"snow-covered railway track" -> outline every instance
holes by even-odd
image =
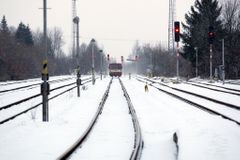
[[[146,78],[141,78],[139,77],[136,79],[144,83],[147,81],[151,84],[149,85],[163,92],[176,98],[192,105],[202,110],[212,114],[220,116],[225,119],[229,120],[236,123],[236,124],[240,125],[240,118],[239,120],[240,114],[240,107],[232,104],[230,104],[223,102],[201,95],[175,88],[160,83],[158,84],[166,86],[161,88],[153,84],[158,83],[156,82]],[[211,103],[213,107],[210,107],[209,104],[210,102],[203,104],[205,103],[200,103],[203,101],[211,101]],[[194,100],[193,96],[201,99],[197,100],[199,101]],[[168,89],[167,88],[170,88],[170,90]],[[223,108],[224,106],[224,110]]]
[[[240,93],[240,90],[239,89],[235,89],[227,87],[214,84],[210,83],[206,83],[197,81],[188,81],[195,84],[200,84],[201,85],[214,87],[224,89],[231,92],[231,91],[235,92]],[[233,84],[236,85],[240,85],[238,84]],[[227,84],[231,84],[233,83],[229,83]]]
[[[5,123],[18,117],[42,105],[41,98],[41,94],[39,93],[32,95],[29,96],[2,106],[0,106],[0,125]],[[49,101],[58,97],[61,95],[70,91],[77,87],[76,84],[76,82],[71,83],[62,85],[54,88],[52,89],[50,89],[50,95],[48,101]],[[92,81],[91,80],[89,77],[82,82],[82,86],[83,85]],[[23,104],[25,103],[32,100],[34,100],[34,104],[31,103],[31,106],[25,105]]]
[[[119,158],[117,154],[122,155],[121,152],[122,151],[121,147],[129,152],[129,157],[126,157],[131,160],[135,160],[140,159],[143,146],[143,141],[140,126],[134,109],[129,96],[121,80],[119,78],[120,85],[125,97],[127,102],[128,108],[124,106],[120,105],[121,106],[110,103],[117,100],[122,102],[123,97],[121,93],[119,93],[119,85],[116,81],[116,78],[111,79],[98,107],[98,108],[88,127],[81,137],[61,155],[57,159],[61,160],[66,159],[82,159],[82,157],[91,156],[87,151],[88,155],[83,155],[86,154],[85,150],[96,148],[96,152],[100,152],[101,156],[105,155],[100,150],[106,146],[107,149],[103,149],[104,152],[108,152],[109,156],[113,157],[115,156]],[[124,145],[121,143],[127,143],[124,141],[131,141],[131,139],[125,130],[129,130],[129,128],[135,132],[134,136],[135,142],[127,142],[133,145],[126,145],[129,147],[123,147]],[[103,138],[104,140],[103,144],[98,143],[99,139],[99,135],[104,134],[101,132],[104,132],[105,137]],[[128,119],[130,119],[129,114],[131,114],[132,124],[133,122],[133,128],[132,128]],[[112,142],[110,143],[114,145],[109,148],[106,141]],[[84,140],[89,137],[88,141],[82,147]],[[120,132],[122,134],[120,135],[114,131]],[[111,141],[114,140],[120,144],[115,143]],[[94,142],[94,146],[91,145],[91,140],[93,144]],[[111,87],[113,91],[109,92]],[[116,147],[119,145],[120,146],[117,150]],[[132,153],[128,150],[132,149]],[[112,83],[116,83],[113,85],[112,87]],[[104,126],[104,130],[102,127],[100,126]],[[109,153],[113,151],[115,153]],[[101,118],[98,117],[101,115]],[[98,124],[95,123],[98,121]],[[132,133],[129,135],[133,135]],[[88,147],[89,145],[92,147]]]
[[[190,91],[182,88],[170,86],[166,84],[154,81],[150,79],[146,78],[140,78],[139,76],[140,79],[145,80],[151,83],[152,84],[157,84],[163,86],[172,90],[178,91],[184,93],[189,94],[187,95],[191,95],[202,98],[203,99],[216,103],[220,105],[222,105],[226,107],[231,108],[235,110],[240,110],[240,106],[238,105],[238,101],[237,104],[235,103],[230,102],[232,103],[230,103],[226,101],[224,101],[224,99],[219,100],[219,99],[215,98],[218,96],[213,97],[205,96],[207,95],[200,94],[196,92]],[[240,98],[236,95],[233,96],[237,96],[237,100],[238,99]]]
[[[204,88],[211,90],[225,93],[234,95],[239,96],[240,96],[240,90],[233,89],[235,90],[232,89],[231,91],[226,91],[230,89],[228,88],[227,90],[226,88],[216,89],[219,87],[213,86],[216,88],[208,87],[209,85],[200,84],[191,82],[186,82],[184,83],[199,87]]]
[[[26,85],[19,85],[16,87],[11,87],[7,89],[0,90],[0,96],[2,96],[7,93],[11,93],[11,92],[19,90],[24,90],[22,89],[27,90],[37,88],[39,88],[42,82],[37,82],[39,83],[34,83]],[[57,79],[49,81],[49,83],[50,85],[58,83],[66,82],[67,81],[74,80],[77,78],[73,77],[67,77],[69,78],[65,78]],[[88,80],[92,78],[90,77],[91,78],[85,78],[81,80],[83,81]],[[20,82],[22,83],[26,82],[25,81],[22,81],[24,82]],[[26,83],[27,82],[28,82],[27,80]]]

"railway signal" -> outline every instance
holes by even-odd
[[[180,25],[179,21],[175,21],[177,22],[174,22],[174,26],[175,38],[175,42],[179,42],[180,40]]]
[[[137,61],[138,60],[138,56],[136,55],[135,57],[135,61]]]
[[[209,44],[213,44],[214,38],[215,40],[215,35],[213,26],[209,26],[209,30],[208,35]]]
[[[124,61],[124,57],[122,55],[121,57],[121,63],[125,62]]]
[[[213,26],[209,26],[209,28],[208,37],[209,43],[210,47],[209,45],[210,53],[210,57],[209,62],[210,60],[209,64],[210,62],[210,80],[212,80],[212,60],[213,50],[212,52],[213,48],[213,42],[215,38],[214,27]]]
[[[179,48],[180,34],[180,22],[179,21],[175,21],[174,24],[175,39],[175,41],[177,44],[177,48],[176,52],[177,56],[177,63],[176,67],[178,68],[176,68],[177,72],[176,70],[177,74],[176,72],[177,76],[177,80],[179,76]]]

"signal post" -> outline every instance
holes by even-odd
[[[213,43],[215,36],[214,30],[213,26],[209,26],[208,38],[209,42],[210,56],[209,62],[210,64],[210,80],[212,80],[213,79],[212,74],[212,63],[213,49]]]
[[[177,59],[176,70],[177,74],[176,72],[177,76],[177,81],[179,78],[179,48],[180,34],[180,25],[179,21],[175,21],[177,22],[174,22],[174,27],[175,37],[175,41],[177,44],[177,48],[176,53]]]
[[[45,122],[49,121],[48,103],[48,96],[50,92],[50,87],[48,81],[49,77],[48,73],[48,69],[47,67],[48,61],[46,60],[43,61],[42,77],[43,83],[41,85],[42,103],[43,105],[42,111],[43,117],[43,121]]]

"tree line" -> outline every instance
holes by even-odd
[[[215,68],[219,69],[222,64],[222,44],[223,38],[225,43],[225,68],[226,78],[240,78],[240,4],[239,0],[231,0],[225,1],[221,4],[216,0],[196,0],[193,6],[191,6],[190,10],[185,16],[185,22],[182,22],[181,37],[180,59],[179,65],[180,76],[189,77],[194,77],[196,68],[198,68],[198,75],[204,78],[209,76],[209,60],[210,62],[208,36],[209,26],[214,27],[215,37],[213,44],[213,72]],[[106,57],[104,52],[99,52],[99,48],[97,44],[87,43],[82,43],[78,54],[70,50],[67,56],[62,49],[64,44],[62,31],[58,28],[54,28],[49,31],[47,38],[47,54],[43,49],[43,33],[39,30],[32,32],[30,26],[21,22],[17,28],[9,27],[5,16],[3,16],[0,26],[0,80],[13,80],[37,77],[41,76],[42,61],[46,53],[49,63],[49,75],[71,74],[78,65],[80,65],[81,74],[86,74],[90,73],[92,65],[92,51],[94,52],[95,68],[98,73],[100,70],[101,59],[105,72],[107,67]],[[176,55],[170,53],[160,44],[139,44],[137,41],[130,56],[137,57],[137,61],[131,66],[127,68],[132,68],[140,74],[150,73],[154,76],[176,76]],[[198,66],[196,66],[196,59],[197,57],[196,50],[198,54]]]
[[[33,32],[30,27],[22,22],[20,22],[17,28],[11,26],[9,27],[5,16],[3,16],[0,25],[0,80],[18,80],[23,79],[41,77],[42,62],[45,57],[45,54],[47,54],[48,60],[48,67],[50,76],[54,75],[58,75],[69,74],[73,73],[77,66],[80,65],[81,74],[88,74],[91,70],[91,60],[92,50],[95,54],[95,67],[96,71],[100,71],[100,56],[102,59],[103,68],[106,69],[106,57],[104,53],[98,51],[100,50],[97,43],[93,44],[89,43],[89,44],[82,43],[80,47],[80,53],[76,54],[75,52],[69,51],[70,52],[67,56],[63,51],[64,42],[63,35],[61,29],[57,28],[50,29],[47,35],[47,52],[48,53],[44,53],[44,49],[43,33],[39,30]]]
[[[208,38],[209,26],[214,27],[215,38],[213,44],[213,56],[212,60],[213,64],[213,72],[215,68],[219,70],[222,64],[222,42],[224,38],[225,64],[225,68],[226,78],[240,78],[240,8],[240,4],[239,0],[232,0],[224,1],[222,5],[216,0],[196,0],[190,11],[185,16],[185,24],[183,21],[182,24],[183,28],[181,32],[181,42],[182,46],[180,49],[180,76],[189,76],[193,77],[196,76],[195,71],[198,67],[198,75],[204,78],[209,77],[209,63],[210,59],[209,52],[209,43]],[[170,53],[160,45],[143,44],[139,45],[137,42],[133,49],[132,56],[135,55],[139,56],[138,63],[139,72],[146,73],[151,69],[152,74],[158,76],[172,76],[176,75],[176,55]],[[198,56],[198,66],[196,66],[196,59]]]

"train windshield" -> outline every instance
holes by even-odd
[[[109,64],[109,69],[122,69],[122,64],[118,63],[113,63]]]

